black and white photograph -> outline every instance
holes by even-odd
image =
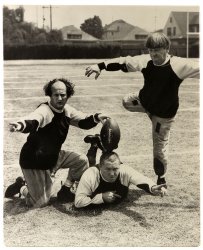
[[[80,1],[61,2],[51,1],[3,1],[2,6],[2,103],[2,187],[3,192],[2,205],[2,247],[171,247],[201,247],[200,192],[200,19],[200,1],[185,1],[185,4],[172,1],[165,3],[138,1],[122,3],[109,1],[84,3]]]

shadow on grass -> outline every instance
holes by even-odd
[[[189,205],[183,206],[183,204],[169,203],[171,202],[165,203],[147,202],[142,204],[138,203],[136,205],[136,201],[141,197],[149,194],[142,190],[132,190],[134,189],[130,190],[127,198],[121,202],[117,204],[109,204],[93,205],[83,208],[76,208],[73,203],[69,203],[61,204],[63,203],[58,203],[56,199],[53,199],[51,203],[58,211],[68,214],[69,216],[80,217],[80,216],[87,217],[98,216],[102,215],[103,211],[114,211],[129,217],[143,227],[148,228],[152,226],[148,223],[143,215],[137,212],[136,211],[136,206],[140,208],[150,207],[167,209],[168,208],[195,209],[199,207],[195,205]]]
[[[148,223],[143,215],[135,211],[136,210],[136,206],[140,208],[141,207],[145,208],[146,207],[152,207],[156,208],[159,207],[168,208],[175,207],[173,208],[192,209],[197,209],[198,207],[196,204],[183,206],[183,204],[169,203],[171,202],[165,203],[148,202],[140,204],[135,202],[141,197],[149,194],[142,190],[136,190],[130,189],[129,192],[128,197],[121,202],[116,204],[109,204],[93,205],[83,208],[76,208],[73,203],[74,202],[66,203],[62,204],[57,201],[56,197],[51,198],[49,206],[53,206],[57,210],[70,216],[79,217],[83,216],[84,217],[89,217],[98,216],[102,215],[103,211],[110,211],[117,212],[126,216],[127,216],[136,222],[138,222],[140,226],[149,228],[151,225]],[[14,199],[6,199],[6,202],[4,202],[4,218],[8,215],[15,215],[27,212],[34,208],[28,208],[25,203],[25,200],[17,197],[12,198]]]
[[[15,215],[23,213],[26,213],[29,209],[26,205],[25,200],[17,197],[15,197],[11,199],[6,199],[6,202],[4,202],[4,218],[7,215]]]
[[[103,213],[102,212],[107,210],[116,212],[121,213],[129,217],[140,224],[140,226],[144,227],[148,227],[151,225],[146,222],[146,218],[139,213],[135,211],[133,211],[128,207],[132,207],[132,204],[142,196],[144,195],[148,195],[147,193],[142,190],[130,190],[129,193],[128,198],[124,199],[122,202],[115,204],[109,204],[91,205],[87,207],[83,208],[76,208],[73,203],[67,203],[61,204],[63,203],[58,203],[56,199],[52,199],[52,205],[58,210],[63,213],[65,213],[71,216],[78,217],[84,216],[90,217],[95,216],[99,216]]]

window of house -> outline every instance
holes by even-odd
[[[176,36],[176,27],[173,27],[173,36]]]
[[[82,39],[82,34],[67,34],[67,39]]]
[[[199,25],[195,24],[197,25],[189,25],[189,32],[199,32]]]
[[[172,17],[170,17],[170,23],[172,23]]]
[[[172,35],[171,28],[172,27],[168,27],[167,30],[167,35],[170,36]]]
[[[135,35],[135,39],[137,40],[141,40],[146,39],[147,36],[145,35]]]

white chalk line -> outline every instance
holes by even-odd
[[[98,88],[96,87],[102,88],[107,87],[124,86],[129,86],[140,87],[141,84],[142,86],[144,82],[141,82],[140,79],[133,79],[129,80],[132,81],[136,80],[140,82],[140,84],[138,83],[121,83],[105,84],[101,84],[97,85],[95,82],[90,85],[80,85],[78,84],[74,86],[77,88]],[[4,87],[4,90],[14,90],[12,89],[19,90],[42,90],[42,88],[41,86],[39,87]],[[185,86],[198,86],[198,84],[192,83],[194,84],[184,83],[184,85],[181,85],[181,89],[182,88]],[[20,82],[7,82],[7,84],[12,84],[19,83],[20,85]],[[80,80],[80,82],[87,82],[85,81],[91,82],[87,80]],[[108,81],[117,81],[117,79],[112,79]],[[30,84],[30,82],[23,82],[23,84]],[[126,81],[128,81],[127,79]],[[3,85],[5,86],[5,84]]]
[[[96,80],[94,78],[94,76],[84,79],[78,80],[79,81],[101,81],[107,78],[108,78],[109,80],[116,80],[120,79],[125,80],[144,80],[142,75],[141,74],[139,75],[140,77],[135,78],[135,76],[131,74],[128,74],[128,76],[121,74],[123,75],[121,75],[103,74],[101,77]],[[30,77],[29,75],[25,76],[5,76],[5,73],[4,76],[5,82],[9,82],[8,83],[10,82],[5,80],[12,79],[20,79],[18,80],[24,79],[28,79],[32,77],[32,74]],[[45,79],[45,80],[50,78],[50,74],[48,77],[42,76],[37,76],[32,79],[32,84],[33,82],[33,80],[40,79]],[[70,79],[73,78],[81,77],[85,77],[85,75],[70,76],[66,74],[66,78]],[[193,78],[188,78],[184,80],[186,81],[190,81],[191,80],[198,83],[199,81],[199,79]],[[65,75],[63,74],[56,74],[61,76],[59,77],[63,77]],[[111,77],[116,78],[116,77],[119,79],[110,79]],[[31,82],[26,82],[29,83]],[[21,83],[20,81],[19,83]]]
[[[71,98],[85,98],[100,97],[110,97],[119,96],[123,96],[123,94],[109,94],[105,95],[76,95]],[[42,99],[45,97],[39,96],[37,97],[30,97],[14,98],[6,98],[3,100],[8,101],[24,100],[33,100],[38,99]]]
[[[99,94],[95,95],[76,95],[71,98],[84,98],[101,97],[111,97],[124,96],[124,94],[102,94],[98,95]],[[10,101],[27,100],[35,100],[44,98],[41,96],[37,96],[39,97],[27,97],[11,98],[4,98],[5,101]],[[181,93],[190,94],[199,94],[199,91],[181,91]]]
[[[76,75],[69,75],[66,73],[64,74],[60,73],[55,74],[58,76],[52,77],[53,78],[59,78],[59,76],[62,77],[67,76],[65,77],[69,79],[74,78],[82,77],[86,76],[83,74],[79,74],[75,76]],[[6,76],[4,75],[6,79],[20,79],[18,80],[24,79],[33,78],[33,75],[21,76]],[[118,77],[118,79],[121,78],[126,78],[126,76],[124,75],[106,75],[108,74],[104,75],[103,73],[102,77],[109,77],[107,78],[112,77]],[[51,73],[50,75],[46,77],[44,76],[35,76],[34,79],[48,79],[46,78],[50,79],[50,78]],[[93,75],[93,77],[92,78],[88,78],[94,80],[95,80]],[[99,80],[103,80],[101,79],[96,79]],[[142,77],[139,78],[142,79]],[[129,76],[130,78],[130,75]]]
[[[79,79],[75,85],[77,87],[83,87],[83,86],[78,84],[81,82],[86,82],[91,83],[91,85],[87,85],[87,87],[90,86],[88,87],[96,86],[94,87],[111,86],[116,86],[116,82],[115,84],[105,84],[99,83],[107,80],[107,79],[96,79],[98,80],[90,79]],[[119,79],[112,78],[114,79],[109,79],[108,78],[108,82],[114,82],[114,81],[118,82],[118,80],[123,81],[132,82],[132,83],[120,84],[120,83],[117,85],[136,86],[134,87],[139,86],[144,84],[144,81],[141,77],[140,79],[136,78],[128,78],[130,79],[122,78],[124,79],[118,78]],[[22,82],[18,81],[12,82],[14,81],[4,81],[4,85],[4,89],[35,89],[41,88],[42,90],[41,84],[37,81],[32,81],[32,85],[36,83],[41,85],[39,86],[41,87],[28,88],[22,87],[5,87],[7,85],[20,84],[18,85],[22,84]],[[181,88],[185,86],[199,86],[199,81],[194,81],[193,83],[189,82],[184,82],[181,86]],[[28,84],[29,86],[30,82],[24,82],[23,81],[23,85]],[[98,86],[97,83],[98,83],[100,84]],[[135,82],[136,80],[136,84]]]
[[[151,154],[134,154],[132,155],[123,155],[125,156],[120,155],[120,158],[123,159],[133,159],[146,158],[153,157],[153,155]],[[170,153],[169,151],[169,156],[172,155],[170,156],[186,155],[199,155],[199,150],[191,150],[187,151],[185,151],[173,152]],[[13,167],[15,168],[20,167],[18,163],[16,162],[17,163],[9,164],[4,164],[4,167],[8,168],[9,167]]]
[[[130,84],[131,83],[127,84],[129,83],[125,84],[109,84],[93,85],[95,84],[89,85],[76,85],[75,88],[98,88],[96,87],[102,88],[107,87],[122,86],[132,86],[136,87],[136,85],[132,83]],[[42,90],[42,87],[31,87],[27,88],[21,87],[22,88],[18,87],[12,87],[14,88],[10,87],[12,88],[5,87],[4,90]],[[140,87],[139,85],[138,87]]]
[[[126,116],[135,115],[136,112],[113,112],[115,113],[108,112],[108,115],[111,116],[121,116],[128,115]],[[196,108],[191,108],[179,109],[178,112],[189,112],[187,111],[198,112],[199,110],[199,108],[198,108],[194,107]],[[4,118],[5,122],[7,120],[15,120],[21,118],[21,116],[19,117],[6,117]],[[20,113],[25,111],[23,110],[17,110],[19,111],[14,110],[10,110],[8,111],[3,112],[5,113],[20,112]]]
[[[129,79],[124,78],[123,77],[122,80],[120,76],[116,76],[119,77],[115,79],[115,77],[111,79],[108,79],[109,83],[111,81],[119,81],[117,80],[126,81],[138,81],[142,83],[144,83],[144,81],[141,77],[140,79],[136,78],[127,78]],[[87,82],[91,82],[95,84],[96,82],[100,82],[108,80],[105,78],[94,80],[96,79],[92,79],[88,78],[90,79],[78,79],[77,82]],[[21,82],[19,78],[19,81],[8,81],[4,80],[4,85],[7,84],[22,84],[22,80]],[[23,81],[23,84],[33,84],[35,83],[39,84],[39,81],[33,81],[32,79],[32,83],[29,82],[31,81]],[[45,81],[47,81],[45,77],[44,80]],[[26,79],[28,78],[27,76]],[[77,84],[79,83],[75,83]]]

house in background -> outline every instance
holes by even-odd
[[[70,26],[66,26],[61,29],[62,34],[64,42],[65,41],[97,41],[98,39],[77,28],[73,25],[68,25]]]
[[[145,40],[148,35],[148,32],[136,26],[134,26],[120,19],[113,22],[108,25],[105,25],[104,29],[103,40],[109,40],[113,41],[124,40],[136,40],[141,41]]]
[[[185,47],[186,49],[186,57],[199,57],[199,12],[176,12],[174,11],[170,13],[170,14],[164,27],[163,31],[170,39],[172,43],[172,47],[179,46]]]
[[[199,33],[199,12],[171,12],[170,14],[163,30],[166,35],[171,39],[172,38],[186,38],[187,34],[187,32],[194,33]]]

